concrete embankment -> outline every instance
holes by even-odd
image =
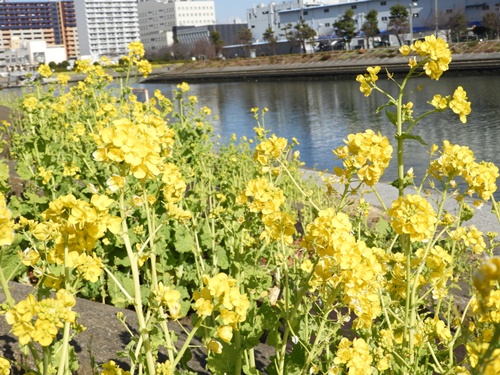
[[[408,71],[408,59],[403,57],[367,58],[349,59],[329,59],[325,61],[317,60],[311,61],[297,57],[296,61],[284,60],[278,56],[256,64],[240,65],[231,63],[230,61],[219,64],[212,65],[208,63],[190,63],[180,66],[157,69],[146,79],[141,82],[161,82],[230,81],[264,79],[282,79],[300,77],[315,79],[327,77],[350,78],[358,74],[365,73],[368,66],[379,66],[393,73],[403,73]],[[500,72],[500,52],[492,53],[467,53],[454,55],[448,74],[490,73],[495,74]]]

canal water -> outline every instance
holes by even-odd
[[[298,149],[307,167],[330,170],[341,163],[333,157],[332,151],[341,145],[348,135],[370,129],[387,135],[395,147],[394,127],[387,119],[384,112],[376,113],[376,108],[388,102],[388,98],[374,91],[370,97],[366,97],[359,91],[359,84],[354,80],[299,80],[279,81],[192,84],[190,94],[199,97],[199,106],[209,106],[218,119],[212,122],[216,133],[226,140],[232,135],[253,137],[255,122],[250,109],[254,107],[270,109],[265,118],[265,126],[275,134],[290,139],[295,136],[300,143]],[[435,94],[450,95],[459,85],[465,89],[472,104],[472,112],[464,125],[451,110],[427,116],[411,132],[422,137],[429,145],[436,144],[442,145],[442,141],[446,139],[455,144],[465,145],[474,151],[477,160],[491,161],[500,167],[500,76],[443,77],[438,82],[423,78],[411,80],[406,100],[414,102],[414,118],[432,108],[428,103]],[[429,148],[415,141],[406,141],[405,164],[413,167],[418,177],[422,176],[429,163]],[[137,86],[147,88],[151,93],[158,89],[165,95],[171,97],[176,85],[151,83]],[[379,84],[392,94],[396,93],[395,84],[383,79],[381,74]],[[396,177],[395,163],[392,163],[384,177],[385,181],[393,181]]]

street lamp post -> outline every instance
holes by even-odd
[[[438,2],[439,1],[435,0],[435,35],[436,39],[438,37],[439,27],[439,23],[438,6]]]
[[[417,5],[417,3],[413,2],[412,1],[409,5],[409,19],[410,37],[410,45],[413,44],[413,7]]]

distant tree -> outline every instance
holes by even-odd
[[[272,28],[268,27],[263,34],[263,40],[267,43],[270,53],[276,56],[277,39]]]
[[[467,21],[465,15],[462,13],[458,13],[453,15],[449,18],[447,27],[450,29],[451,40],[456,42],[460,41],[460,37],[465,36],[467,32]]]
[[[67,70],[67,69],[70,65],[70,63],[66,60],[65,60],[61,62],[57,65],[58,68],[63,70]]]
[[[287,23],[281,30],[285,33],[281,34],[281,35],[285,37],[287,40],[290,47],[289,52],[290,53],[292,53],[294,48],[298,47],[300,46],[300,42],[297,38],[296,34],[291,23]]]
[[[224,47],[224,42],[221,37],[220,33],[215,30],[211,32],[209,36],[210,42],[213,46],[214,47],[216,56],[219,56],[222,50],[223,45]]]
[[[295,37],[302,48],[302,52],[306,52],[306,44],[308,43],[312,45],[315,43],[315,38],[317,34],[315,30],[308,25],[304,20],[302,20],[294,26]]]
[[[53,61],[52,61],[48,63],[48,66],[51,67],[49,68],[53,70],[58,66],[56,65],[58,64]]]
[[[166,55],[169,55],[171,60],[183,60],[189,58],[190,52],[190,50],[188,46],[182,43],[176,42],[174,42],[173,45],[166,47],[165,50]]]
[[[400,46],[402,46],[403,42],[402,35],[408,31],[409,27],[409,13],[405,6],[401,4],[396,4],[390,8],[390,19],[388,25],[388,31],[396,36]]]
[[[500,28],[499,13],[490,12],[486,13],[483,17],[483,25],[485,28],[489,39],[494,39],[499,37],[500,33]]]
[[[190,51],[191,56],[195,56],[199,59],[208,59],[212,58],[216,56],[215,52],[215,48],[208,40],[204,39],[199,39],[201,40],[196,41],[192,47]]]
[[[238,39],[239,43],[243,45],[246,52],[248,56],[250,55],[250,51],[251,47],[253,44],[253,40],[254,38],[251,30],[247,28],[242,28],[238,30]]]
[[[334,27],[338,36],[344,38],[350,47],[351,40],[357,35],[356,28],[356,22],[354,19],[354,12],[351,8],[345,11],[344,15],[340,17],[340,19],[333,24]]]
[[[370,44],[370,37],[372,40],[372,45],[373,43],[374,37],[380,34],[380,31],[378,27],[378,13],[375,9],[371,9],[366,16],[365,21],[362,26],[361,30],[365,35],[366,40],[367,42],[367,46],[371,45]]]

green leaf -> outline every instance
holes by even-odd
[[[0,250],[0,266],[4,274],[10,279],[23,273],[26,268],[22,263],[17,251],[17,246],[11,245],[12,246],[5,247]],[[19,267],[15,273],[16,274],[11,274],[15,269],[16,271],[16,267]]]
[[[413,178],[413,177],[405,175],[402,181],[403,189],[409,186],[412,186],[414,181]],[[397,179],[390,183],[391,187],[392,186],[399,189],[399,179]]]
[[[425,146],[429,146],[427,144],[420,136],[411,134],[403,133],[399,138],[405,140],[407,139],[419,141],[418,142]],[[398,135],[397,137],[396,135],[396,139],[398,139]]]
[[[464,203],[463,208],[460,216],[460,220],[463,221],[467,221],[471,219],[474,215],[474,209],[468,205]]]
[[[9,167],[8,165],[3,162],[5,161],[0,160],[0,191],[6,192],[7,190],[9,179]]]
[[[390,224],[385,220],[386,219],[380,218],[375,227],[377,232],[384,236],[385,235],[389,233],[390,233],[391,229]]]
[[[217,245],[216,249],[217,263],[218,267],[222,270],[227,270],[229,267],[229,260],[227,256],[226,250],[222,247]]]
[[[380,113],[383,109],[388,107],[396,105],[391,101],[386,104],[381,106],[380,106],[376,109],[376,113]]]
[[[175,234],[175,241],[174,245],[177,252],[184,253],[191,252],[193,248],[194,244],[194,238],[191,232],[185,227],[179,226]]]
[[[16,168],[16,170],[20,178],[24,180],[30,180],[33,178],[33,174],[29,167],[25,164],[23,163],[19,163]]]
[[[229,374],[234,373],[235,363],[237,356],[242,354],[238,352],[235,345],[233,343],[229,343],[221,342],[223,346],[222,353],[220,354],[210,353],[210,354],[207,360],[207,368],[215,374],[222,374],[226,373]]]
[[[114,306],[124,308],[129,306],[130,302],[123,293],[114,280],[110,279],[108,281],[108,291],[111,298],[111,302]],[[134,293],[134,286],[133,279],[121,273],[114,273],[117,280],[121,285],[125,289],[129,295],[133,297]]]
[[[34,205],[41,204],[39,205],[47,204],[49,200],[48,199],[47,197],[43,196],[39,196],[36,194],[28,192],[27,191],[24,195],[26,199],[26,203],[29,204]]]
[[[392,124],[396,126],[397,124],[397,113],[386,110],[386,115],[389,120]]]

